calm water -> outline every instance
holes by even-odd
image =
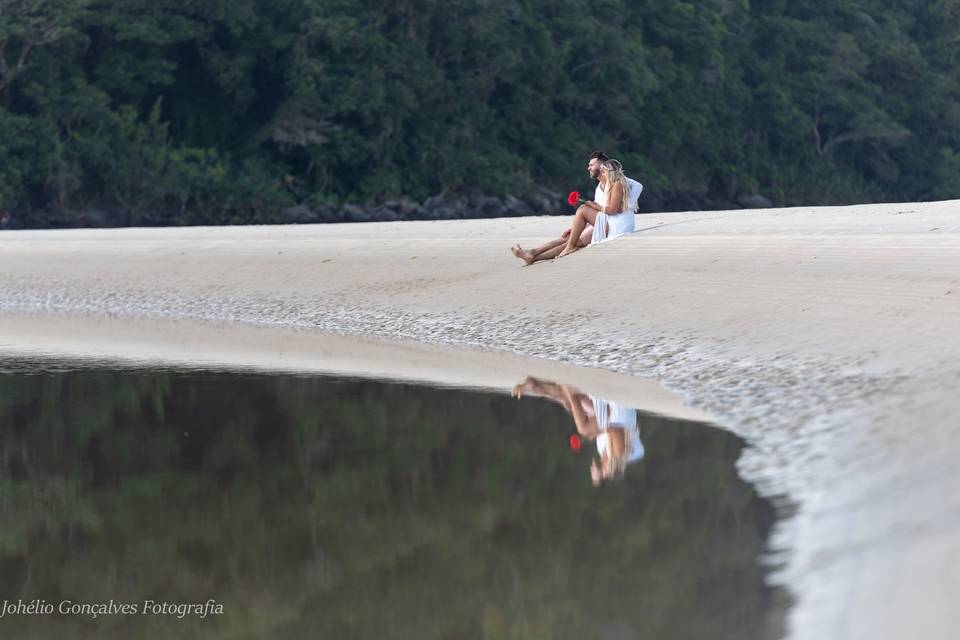
[[[0,602],[55,608],[51,614],[10,611],[0,619],[2,638],[573,638],[742,639],[779,637],[784,598],[766,585],[759,562],[775,512],[734,471],[742,441],[719,429],[639,414],[547,381],[529,381],[517,389],[523,398],[399,384],[288,375],[159,369],[0,360]],[[92,615],[112,602],[137,612]]]

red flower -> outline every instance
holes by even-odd
[[[580,201],[580,194],[576,191],[572,191],[568,197],[568,201],[569,205],[574,206]]]
[[[575,452],[579,452],[581,448],[581,437],[577,434],[572,434],[569,438],[569,443],[571,450]]]

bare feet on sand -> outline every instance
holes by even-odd
[[[510,248],[513,255],[521,259],[528,265],[532,264],[534,261],[533,255],[530,251],[522,249],[519,243]]]

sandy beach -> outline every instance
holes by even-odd
[[[567,259],[525,267],[508,252],[511,244],[533,245],[560,233],[568,218],[559,217],[331,225],[0,231],[0,352],[65,354],[331,372],[390,377],[506,390],[524,372],[560,377],[665,414],[710,419],[750,443],[738,466],[743,477],[794,511],[776,531],[776,583],[785,585],[797,600],[788,615],[789,638],[953,638],[960,621],[953,603],[960,590],[960,497],[958,476],[960,407],[960,225],[960,201],[841,207],[639,215],[635,234],[578,252]]]

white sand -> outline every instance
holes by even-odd
[[[559,232],[566,221],[556,218],[351,225],[0,232],[0,306],[21,311],[76,311],[115,315],[114,324],[131,314],[305,327],[481,349],[483,355],[412,349],[407,355],[350,357],[350,347],[338,351],[339,369],[502,387],[531,361],[505,361],[492,350],[659,378],[752,444],[740,461],[740,472],[768,495],[784,495],[799,511],[778,532],[776,544],[788,547],[778,578],[798,596],[788,623],[793,638],[952,638],[960,620],[953,603],[960,594],[960,495],[957,484],[960,349],[960,202],[855,207],[647,215],[638,217],[639,232],[559,261],[523,268],[507,249],[515,241],[532,244]],[[212,361],[277,360],[276,352],[250,355],[225,328],[205,334],[196,322],[180,322],[151,341],[129,328],[122,351],[149,357],[179,344],[179,354]],[[0,324],[7,348],[110,352],[106,343],[62,319],[28,323],[10,316]],[[679,412],[668,396],[636,389],[637,379],[625,379],[621,392]],[[310,369],[323,355],[292,365]],[[321,349],[298,341],[297,350]]]

